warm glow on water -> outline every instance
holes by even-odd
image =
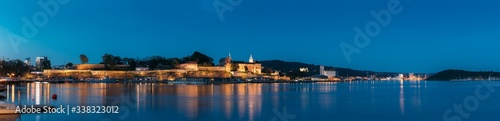
[[[301,120],[317,120],[321,119],[346,121],[357,120],[361,121],[374,119],[388,121],[411,120],[443,120],[443,115],[445,111],[453,107],[455,103],[462,104],[467,97],[474,94],[480,82],[446,82],[424,81],[357,81],[353,82],[286,84],[233,84],[211,85],[174,85],[158,83],[150,84],[134,84],[74,83],[54,84],[44,83],[31,83],[8,85],[8,90],[0,93],[8,98],[2,101],[25,105],[78,106],[120,106],[120,114],[60,114],[23,114],[16,120],[38,120],[42,121],[59,120],[85,121],[90,120],[96,121],[121,120],[126,121],[145,120],[273,120],[280,121],[283,113],[291,114],[296,117],[288,117],[288,121]],[[500,103],[499,93],[491,93],[491,97],[484,100],[479,101],[480,106],[477,110],[471,111],[467,120],[479,120],[500,119],[496,117],[500,111]],[[57,100],[50,97],[54,94],[58,94]],[[492,85],[499,86],[500,82],[493,82]],[[483,90],[479,93],[484,93],[488,90]],[[451,113],[450,117],[457,114]]]

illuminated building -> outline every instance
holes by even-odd
[[[300,68],[300,70],[299,68],[300,72],[309,72],[308,68]]]
[[[320,66],[320,74],[318,75],[323,75],[329,77],[335,77],[337,74],[337,72],[333,70],[325,70],[324,66]]]
[[[40,56],[42,57],[37,57],[36,60],[36,66],[37,70],[42,70],[46,67],[44,67],[44,63],[48,61],[48,58],[44,56]]]

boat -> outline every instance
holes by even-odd
[[[124,81],[124,82],[133,83],[154,83],[159,82],[157,77],[153,76],[139,76],[135,77],[129,80]]]
[[[167,83],[172,84],[207,84],[211,81],[207,78],[179,78],[177,79],[176,79],[172,81],[168,81]]]
[[[118,81],[115,79],[109,78],[107,75],[105,78],[99,79],[95,79],[87,80],[87,82],[94,83],[115,83]]]
[[[274,80],[272,79],[260,76],[256,77],[251,77],[246,79],[247,82],[274,82]]]
[[[63,80],[65,81],[63,82],[68,83],[74,83],[78,81],[71,78],[67,78]]]
[[[0,115],[12,114],[16,114],[16,107],[18,107],[14,104],[2,102],[0,100]]]

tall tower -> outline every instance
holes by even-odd
[[[42,71],[44,67],[44,63],[49,60],[48,59],[48,58],[44,56],[40,56],[42,57],[37,57],[36,60],[36,68],[41,71],[41,69]]]
[[[252,55],[250,55],[249,62],[250,63],[254,63],[254,59],[253,59]]]
[[[225,66],[226,72],[231,72],[232,66],[231,60],[232,62],[231,58],[231,54],[229,53],[228,57],[225,58]]]
[[[324,66],[322,64],[320,67],[320,74],[318,75],[326,75],[324,72]]]
[[[230,52],[228,56],[228,57],[225,58],[225,64],[230,64],[232,60]]]

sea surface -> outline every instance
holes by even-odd
[[[175,85],[160,83],[132,84],[116,83],[112,84],[98,83],[65,83],[61,84],[41,83],[8,84],[9,90],[0,93],[6,97],[3,102],[10,102],[20,105],[44,105],[69,107],[80,106],[119,106],[119,113],[113,114],[78,114],[74,113],[56,114],[38,114],[0,115],[0,120],[25,121],[134,121],[138,120],[147,121],[224,121],[228,120],[235,121],[314,121],[318,120],[339,121],[366,121],[370,120],[381,121],[500,121],[500,81],[467,81],[459,82],[437,81],[354,81],[348,82],[296,83],[252,83],[201,85]],[[51,99],[53,94],[57,94],[57,99]]]

